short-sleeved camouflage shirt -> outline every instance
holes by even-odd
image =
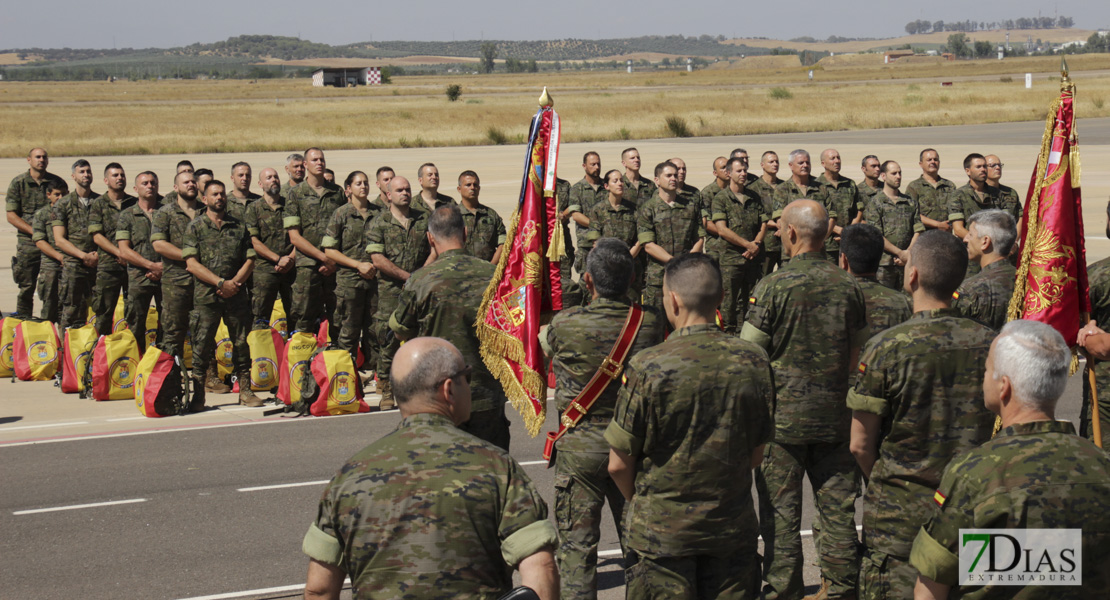
[[[571,234],[571,230],[570,225],[572,220],[568,218],[565,222],[562,222],[562,213],[566,211],[570,204],[570,196],[571,184],[566,179],[556,178],[555,192],[556,204],[561,224],[564,243],[565,257],[561,257],[561,268],[564,273],[569,273],[569,266],[573,264],[575,256],[575,249]]]
[[[588,252],[599,238],[610,237],[618,239],[627,244],[630,248],[637,243],[638,227],[637,213],[634,205],[622,199],[621,203],[614,208],[607,198],[603,203],[594,204],[587,215],[590,220],[590,226],[580,238],[579,249],[583,252]]]
[[[264,199],[254,202],[247,208],[244,221],[251,236],[258,239],[261,243],[280,257],[289,255],[294,249],[284,225],[285,199],[279,196],[279,202],[273,207]],[[272,273],[276,273],[276,265],[260,257],[256,261],[255,272]]]
[[[966,185],[959,188],[950,198],[948,220],[953,221],[965,221],[973,215],[981,211],[991,209],[1000,209],[1012,215],[1016,220],[1020,221],[1022,214],[1022,208],[1016,198],[1005,198],[1000,195],[999,189],[987,186],[984,194],[981,198],[976,191],[972,189],[970,185]]]
[[[792,177],[785,180],[775,188],[771,218],[777,220],[786,206],[795,200],[805,198],[818,202],[826,209],[829,218],[840,218],[830,204],[827,190],[814,177],[810,176],[808,184],[804,186],[797,184]]]
[[[428,219],[428,212],[410,211],[410,220],[407,227],[397,220],[390,210],[384,210],[369,223],[366,230],[366,252],[370,255],[380,253],[400,269],[410,273],[423,266],[430,254],[430,246],[426,236]],[[405,282],[390,277],[384,273],[379,273],[378,277],[380,294],[399,293]]]
[[[1003,200],[1003,202],[1011,203],[1015,203],[1020,206],[1022,205],[1020,196],[1017,190],[1003,184],[999,184],[997,187],[1000,196]]]
[[[241,199],[228,192],[227,196],[226,213],[242,222],[246,223],[246,215],[250,206],[263,197],[250,191],[245,199]]]
[[[114,244],[116,239],[116,230],[120,213],[138,203],[136,198],[125,193],[118,208],[106,193],[92,201],[89,214],[89,231],[90,235],[98,233],[102,235],[110,242]],[[98,270],[113,272],[122,272],[126,270],[125,266],[119,264],[115,257],[111,255],[103,249],[98,247]]]
[[[186,230],[189,224],[193,220],[180,206],[177,202],[164,204],[152,217],[152,226],[151,241],[166,241],[180,249],[184,247]],[[177,285],[185,285],[191,281],[192,275],[187,271],[185,261],[179,261],[163,258],[163,274],[162,281]],[[205,207],[198,203],[195,214],[199,217],[204,215]]]
[[[651,179],[644,178],[641,174],[637,177],[635,187],[627,175],[622,175],[624,186],[624,193],[623,197],[634,204],[638,208],[642,207],[651,198],[656,194],[657,186]]]
[[[250,236],[244,224],[233,217],[225,214],[221,225],[217,226],[206,213],[202,213],[190,223],[186,230],[182,252],[183,258],[195,258],[215,275],[223,279],[232,279],[248,259],[253,259],[256,255],[250,240]],[[194,303],[199,304],[208,304],[216,302],[218,298],[215,287],[204,282],[197,278],[195,282]]]
[[[867,546],[897,557],[908,558],[914,535],[930,516],[934,492],[950,459],[990,439],[995,416],[983,404],[983,380],[986,358],[996,333],[948,308],[917,312],[908,321],[871,337],[862,351],[854,388],[848,393],[847,406],[853,410],[876,414],[882,418],[881,443],[864,499],[864,538]]]
[[[460,203],[459,207],[466,229],[466,250],[472,255],[486,261],[490,261],[500,246],[505,243],[507,235],[503,220],[497,212],[481,203],[474,211],[470,211],[464,204]]]
[[[608,199],[608,192],[601,183],[596,188],[584,178],[571,186],[570,191],[570,198],[568,206],[571,210],[587,215],[594,205],[595,205]]]
[[[850,417],[845,401],[855,365],[849,363],[852,349],[862,346],[869,333],[863,294],[854,278],[828,261],[823,251],[795,255],[781,268],[761,280],[753,292],[741,338],[754,342],[768,351],[774,368],[777,402],[775,409],[775,441],[787,444],[806,444],[818,442],[841,442],[849,439]]]
[[[977,321],[998,332],[1005,325],[1010,301],[1015,286],[1016,268],[1007,260],[1003,259],[990,264],[978,273],[965,280],[953,295],[953,307],[963,316]]]
[[[315,247],[320,248],[328,222],[335,211],[348,202],[341,188],[337,185],[325,182],[321,196],[306,180],[287,193],[282,223],[286,229],[298,227],[303,238]],[[313,267],[318,266],[315,259],[302,252],[297,252],[296,267]]]
[[[45,172],[40,183],[35,181],[28,170],[15,177],[10,183],[5,196],[6,211],[16,213],[29,224],[32,222],[35,213],[44,206],[49,206],[45,191],[45,186],[49,181],[64,182],[61,178],[49,172]],[[16,231],[19,237],[29,241],[31,236],[20,231]]]
[[[370,262],[370,256],[366,252],[366,230],[369,224],[383,210],[370,204],[364,217],[353,203],[348,203],[335,211],[330,218],[320,248],[324,249],[335,248],[349,258],[361,262]],[[372,289],[374,284],[372,280],[363,279],[357,270],[339,264],[336,276],[337,286],[347,289]]]
[[[727,228],[745,240],[754,241],[770,215],[765,212],[762,202],[757,193],[744,189],[739,195],[727,187],[713,198],[710,220],[714,222],[725,220]],[[742,256],[746,249],[735,245],[722,238],[719,245],[718,260],[721,266],[742,266],[749,261]]]
[[[77,191],[73,191],[59,200],[53,207],[51,212],[52,218],[52,226],[66,227],[66,239],[82,252],[92,252],[96,246],[89,231],[90,209],[94,198],[88,198],[88,203],[83,202],[77,195]],[[63,253],[65,265],[70,268],[79,269],[83,272],[93,272],[78,259],[73,257],[67,253]]]
[[[444,206],[456,204],[455,200],[450,196],[437,192],[433,207],[429,207],[427,202],[423,198],[420,190],[415,190],[411,199],[410,210],[426,213],[429,217],[434,210]]]
[[[883,236],[895,246],[904,250],[908,248],[915,233],[923,232],[925,227],[921,220],[917,202],[908,196],[900,193],[896,199],[892,200],[884,192],[874,196],[871,202],[866,206],[864,219],[867,223],[879,229]],[[884,253],[880,265],[888,266],[893,264],[894,259],[891,255]]]
[[[907,187],[905,194],[917,202],[921,216],[938,221],[945,222],[949,220],[949,199],[956,191],[955,183],[944,178],[939,178],[935,186],[925,180],[924,175],[910,183]]]
[[[883,184],[880,180],[878,187],[872,187],[868,184],[866,179],[863,179],[856,183],[857,189],[861,197],[864,207],[878,194],[883,193]]]
[[[746,186],[746,190],[756,193],[760,198],[764,206],[765,213],[772,219],[777,219],[777,217],[773,217],[774,211],[774,196],[776,187],[784,182],[776,177],[773,183],[769,183],[759,176],[756,180]],[[778,237],[774,235],[774,230],[768,230],[764,240],[764,246],[766,251],[771,252],[781,252],[781,241]]]
[[[854,181],[842,176],[835,184],[823,174],[816,179],[819,185],[823,186],[828,197],[829,209],[830,214],[836,214],[837,226],[844,227],[850,225],[855,218],[864,210],[865,206],[863,199]],[[831,234],[825,241],[826,252],[839,252],[840,242]]]
[[[862,277],[856,276],[856,281],[859,285],[864,295],[870,329],[873,335],[906,321],[911,317],[913,313],[911,300],[906,294],[900,291],[893,290],[877,281],[875,277]]]
[[[149,213],[137,202],[120,213],[115,231],[115,242],[127,240],[133,250],[145,259],[154,262],[163,262],[163,257],[154,250],[152,240],[153,216],[161,207],[161,203],[154,203]],[[146,287],[160,287],[160,282],[145,278],[146,270],[129,263],[127,268],[131,285]]]
[[[31,222],[33,232],[31,240],[34,244],[40,241],[47,241],[53,249],[58,250],[55,241],[53,230],[51,212],[52,214],[53,207],[49,205],[44,205],[35,212]],[[60,269],[61,263],[43,253],[40,262],[42,268]]]
[[[646,556],[685,556],[735,551],[736,547],[755,549],[758,528],[752,497],[752,452],[772,439],[770,407],[775,403],[774,378],[764,349],[722,331],[714,324],[700,324],[677,329],[665,341],[634,356],[628,364],[613,418],[604,435],[609,444],[636,459],[635,493],[625,508],[624,525],[626,547]]]
[[[637,241],[644,244],[655,243],[672,256],[676,256],[689,252],[699,240],[705,236],[700,201],[693,197],[678,195],[672,205],[665,202],[656,191],[652,197],[640,206],[638,213],[638,228]],[[649,255],[646,273],[646,283],[657,287],[662,285],[664,265]]]

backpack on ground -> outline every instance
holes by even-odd
[[[100,338],[94,350],[92,371],[93,379],[92,390],[94,399],[98,401],[111,400],[134,399],[135,390],[134,385],[140,359],[136,340],[131,330],[125,329]]]
[[[173,356],[150,344],[138,365],[134,386],[136,407],[143,416],[155,418],[179,414],[182,409],[182,370]]]
[[[313,416],[326,416],[366,412],[370,411],[369,405],[364,402],[361,381],[350,354],[347,350],[332,349],[317,351],[311,360],[310,367],[302,376],[301,401]]]
[[[62,377],[60,386],[63,393],[81,393],[85,391],[84,380],[91,356],[98,337],[95,326],[90,323],[81,327],[67,329],[64,334],[63,343]]]
[[[301,400],[301,387],[304,373],[309,370],[309,363],[318,346],[317,339],[313,334],[305,332],[295,332],[286,344],[281,355],[279,386],[277,398],[287,405],[293,405]]]
[[[15,376],[22,381],[44,381],[53,379],[58,369],[60,340],[54,323],[36,319],[28,319],[19,324],[16,329],[13,352],[13,359]]]
[[[0,378],[5,377],[10,377],[14,375],[14,348],[16,328],[24,320],[15,316],[9,315],[0,320]]]

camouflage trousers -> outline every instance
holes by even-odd
[[[186,336],[190,334],[193,328],[194,281],[191,277],[184,282],[175,284],[167,281],[163,281],[162,288],[162,310],[160,314],[160,323],[162,331],[162,344],[160,348],[171,355],[184,357],[183,353]]]
[[[814,535],[822,577],[830,583],[829,598],[852,597],[855,593],[859,567],[859,540],[855,525],[855,501],[860,489],[856,463],[846,441],[803,444],[784,444],[773,442],[767,444],[762,464],[755,474],[760,507],[760,526],[764,544],[764,597],[768,600],[800,598],[803,590],[801,529],[803,478],[808,475],[815,496],[816,520],[820,522],[821,533]]]
[[[30,238],[20,235],[17,239],[16,253],[12,258],[11,263],[13,280],[18,286],[16,308],[16,312],[25,317],[33,315],[33,309],[35,289],[39,277],[41,260],[43,256],[40,250],[31,242]]]
[[[783,259],[781,249],[765,249],[763,253],[761,269],[762,270],[761,277],[768,275],[775,271],[777,267],[781,266]]]
[[[215,358],[216,344],[216,335],[221,319],[226,324],[233,347],[233,373],[237,374],[250,373],[250,353],[246,338],[251,328],[251,321],[248,298],[241,293],[228,299],[219,298],[216,302],[196,305],[192,331],[193,349],[192,372],[194,380],[204,380],[209,364]]]
[[[114,320],[114,314],[117,303],[122,293],[125,299],[125,315],[128,309],[127,291],[128,287],[128,275],[126,270],[116,270],[98,269],[96,277],[92,306],[94,312],[96,316],[96,328],[99,335],[107,335],[113,332]]]
[[[563,308],[569,308],[582,305],[584,292],[579,283],[573,280],[572,271],[573,256],[564,257],[560,263],[561,284],[562,290]]]
[[[1110,362],[1095,361],[1096,385],[1099,413],[1099,420],[1101,428],[1102,448],[1110,453]],[[1080,419],[1079,435],[1094,442],[1093,414],[1089,378],[1084,370],[1083,377],[1083,398]],[[1087,369],[1092,368],[1089,363]]]
[[[378,352],[378,345],[376,336],[370,334],[370,329],[377,306],[377,288],[376,283],[370,289],[338,284],[336,291],[337,304],[335,314],[336,322],[340,325],[337,341],[338,347],[351,353],[352,359],[357,366],[359,348],[361,347],[368,364],[375,366]]]
[[[251,300],[253,321],[256,326],[269,326],[275,301],[280,297],[286,316],[287,327],[294,327],[299,318],[295,312],[295,303],[293,293],[293,287],[297,272],[295,268],[285,273],[268,272],[259,270],[252,273],[253,285],[253,294]]]
[[[666,314],[663,307],[663,298],[662,285],[648,284],[644,286],[642,293],[642,305],[646,307],[648,306],[656,308],[662,316]],[[668,325],[668,331],[670,330]]]
[[[510,437],[509,420],[505,415],[504,404],[498,408],[472,412],[468,421],[458,426],[460,429],[509,452]]]
[[[62,267],[52,262],[48,263],[44,260],[41,265],[37,283],[38,295],[42,303],[40,318],[51,322],[58,323],[60,316],[60,296]]]
[[[66,262],[63,266],[59,298],[60,298],[61,310],[60,320],[63,329],[83,326],[86,322],[96,275],[96,271],[81,265]]]
[[[884,265],[879,267],[877,274],[877,280],[883,285],[891,289],[898,291],[903,291],[903,284],[904,268],[892,265]]]
[[[559,442],[560,448],[556,454],[555,475],[555,515],[559,538],[559,544],[556,554],[560,574],[562,599],[594,599],[597,595],[597,567],[603,508],[607,500],[620,538],[624,498],[608,474],[609,453],[602,436],[604,427],[589,423],[581,423],[592,430],[580,432],[601,442],[596,452],[563,449],[564,441],[572,441],[571,436],[580,436],[578,431],[572,429]]]
[[[739,334],[745,320],[751,294],[761,275],[759,262],[754,262],[749,264],[721,266],[721,271],[724,297],[720,306],[722,325],[727,333]]]
[[[388,381],[393,358],[400,346],[400,340],[397,339],[389,325],[390,317],[398,305],[400,291],[398,287],[379,280],[377,309],[373,317],[373,333],[377,338],[377,344],[378,354],[376,371],[380,381]]]
[[[753,539],[750,549],[736,550],[716,555],[702,555],[675,557],[656,557],[634,556],[630,558],[631,566],[625,570],[626,598],[672,600],[691,600],[712,599],[747,600],[759,598],[759,564],[755,544]]]
[[[310,267],[296,267],[295,281],[292,286],[292,303],[293,311],[297,316],[297,322],[287,320],[291,331],[314,331],[322,319],[332,322],[336,306],[336,275],[325,276],[319,272],[316,266]],[[290,310],[287,306],[287,315]]]
[[[128,299],[126,306],[125,318],[137,341],[141,356],[145,351],[147,340],[146,332],[147,328],[147,317],[152,300],[161,316],[162,306],[162,289],[160,285],[145,285],[131,280],[128,289]],[[161,348],[162,329],[160,326],[154,343]]]
[[[858,599],[863,600],[912,600],[914,596],[914,589],[918,575],[917,569],[911,566],[907,558],[897,557],[873,550],[866,550],[861,560]]]

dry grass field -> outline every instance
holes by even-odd
[[[898,38],[830,43],[824,42],[809,43],[750,38],[740,38],[726,41],[725,43],[765,48],[781,48],[800,51],[804,50],[825,51],[840,53],[862,52],[877,48],[899,47],[906,44],[919,45],[945,44],[951,32],[942,32],[902,36]],[[1011,44],[1023,43],[1030,37],[1052,43],[1061,43],[1074,40],[1086,40],[1094,31],[1081,29],[1016,30],[1009,31]],[[970,39],[1001,43],[1005,41],[1007,30],[997,29],[968,33]]]

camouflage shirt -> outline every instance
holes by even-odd
[[[836,215],[837,226],[844,227],[850,225],[853,221],[865,208],[863,197],[856,186],[855,182],[845,177],[841,177],[835,185],[823,174],[817,178],[817,182],[824,188],[828,198],[829,213]],[[825,240],[825,249],[829,252],[839,252],[840,245],[835,236],[831,235]]]
[[[164,204],[152,217],[152,226],[151,241],[166,241],[182,250],[185,240],[185,233],[189,223],[193,220],[180,206],[177,202]],[[163,258],[163,274],[162,281],[168,283],[176,285],[187,285],[193,277],[186,269],[185,261],[179,261]],[[203,215],[206,209],[203,205],[198,203],[195,214],[199,217]]]
[[[976,191],[972,189],[969,184],[959,188],[950,198],[948,220],[953,221],[964,221],[980,211],[991,209],[1000,209],[1012,215],[1020,222],[1022,215],[1022,208],[1015,198],[1005,198],[1000,195],[998,188],[986,187],[986,191],[981,199]]]
[[[472,412],[501,408],[506,400],[501,386],[489,371],[480,355],[475,326],[479,307],[496,267],[487,261],[467,254],[462,250],[447,250],[432,263],[413,272],[401,291],[398,305],[390,317],[389,324],[392,329],[407,338],[426,336],[439,337],[450,341],[460,352],[472,370]]]
[[[920,210],[920,215],[938,221],[945,222],[949,220],[949,199],[956,191],[956,185],[951,181],[940,177],[935,187],[922,176],[910,183],[906,188],[906,194],[916,202]]]
[[[473,212],[460,202],[459,207],[466,229],[466,249],[471,255],[490,262],[500,246],[505,243],[507,235],[503,220],[497,212],[481,203]]]
[[[190,223],[185,232],[184,244],[181,248],[183,259],[194,258],[219,278],[230,279],[234,277],[248,259],[253,259],[256,255],[250,240],[250,236],[242,222],[225,213],[222,224],[218,227],[206,213],[202,213]],[[204,282],[197,278],[195,282],[194,300],[195,304],[210,304],[219,301],[215,286]],[[247,293],[243,290],[239,293]]]
[[[286,229],[298,227],[303,238],[315,247],[320,248],[328,222],[335,211],[348,202],[341,188],[335,184],[325,183],[321,197],[306,179],[287,194],[283,216],[283,224]],[[316,267],[318,261],[302,252],[297,252],[296,267]]]
[[[244,221],[251,236],[258,239],[261,243],[280,257],[289,255],[294,249],[284,225],[284,219],[285,201],[283,196],[274,208],[264,199],[253,203],[247,208]],[[260,257],[256,262],[255,270],[271,274],[276,272],[276,265]]]
[[[644,244],[655,243],[672,256],[677,256],[690,251],[700,238],[705,236],[700,203],[696,198],[678,194],[673,204],[665,203],[656,190],[649,200],[641,204],[638,210],[638,230],[637,241]],[[657,287],[662,285],[663,273],[665,265],[649,255],[646,273],[646,283]]]
[[[1089,296],[1092,309],[1090,317],[1103,328],[1110,322],[1110,257],[1088,266]],[[1105,409],[1107,402],[1110,398],[1110,361],[1093,360],[1088,362],[1088,368],[1094,367],[1096,376],[1096,389],[1100,407],[1100,419],[1103,423],[1101,430],[1104,442],[1103,449],[1110,449],[1110,428],[1105,424],[1110,418]],[[1094,439],[1092,423],[1093,419],[1093,411],[1089,408],[1090,402],[1089,377],[1083,377],[1084,387],[1084,408],[1081,425],[1083,435],[1088,439]]]
[[[769,214],[765,212],[763,204],[757,193],[745,189],[738,195],[728,187],[717,194],[713,199],[710,217],[711,222],[724,221],[729,230],[747,241],[754,241],[760,232],[764,223],[769,219]],[[718,253],[718,261],[721,266],[742,266],[749,261],[742,256],[746,249],[735,245],[722,238]]]
[[[89,216],[89,235],[100,233],[110,242],[114,244],[116,239],[116,230],[120,213],[138,203],[136,198],[125,193],[118,208],[106,193],[91,201]],[[120,265],[114,256],[98,246],[98,270],[113,272],[122,272],[126,271],[126,266]]]
[[[161,204],[157,203],[153,204],[150,214],[146,212],[137,201],[135,204],[124,210],[119,215],[115,232],[115,242],[125,240],[129,242],[133,250],[145,259],[156,263],[163,262],[163,257],[154,250],[152,241],[153,215],[161,208]],[[128,269],[130,284],[136,286],[160,288],[160,282],[148,279],[145,275],[148,270],[129,264]]]
[[[947,308],[916,312],[911,319],[871,338],[861,355],[856,382],[847,399],[848,408],[878,415],[882,418],[880,449],[864,497],[864,539],[868,548],[907,559],[914,535],[930,516],[933,494],[945,467],[953,457],[990,439],[995,417],[983,405],[983,380],[986,358],[995,333]]]
[[[770,219],[774,212],[774,196],[777,186],[783,182],[776,177],[773,184],[769,184],[761,176],[744,188],[747,190],[756,193],[760,198],[763,204],[765,212]],[[774,235],[774,230],[768,230],[764,240],[764,246],[766,251],[771,252],[781,252],[781,241],[778,237]]]
[[[553,318],[550,325],[540,335],[540,342],[545,354],[552,360],[556,377],[555,404],[560,414],[564,413],[597,372],[618,339],[628,316],[630,304],[622,300],[614,300],[598,297],[590,302],[588,306],[575,307],[562,311]],[[584,452],[608,452],[609,445],[602,439],[604,428],[613,415],[621,385],[619,377],[606,387],[589,410],[587,417],[572,428],[556,443],[559,450]],[[643,307],[643,321],[622,368],[637,353],[663,341],[664,325],[662,317],[651,307]]]
[[[777,220],[786,206],[795,200],[803,198],[814,200],[824,206],[830,219],[839,217],[830,204],[827,190],[819,183],[817,179],[811,176],[807,186],[799,186],[792,177],[785,180],[775,188],[771,218]]]
[[[366,230],[370,222],[383,210],[370,204],[364,217],[353,203],[348,203],[336,210],[330,218],[320,245],[320,249],[337,249],[347,257],[360,262],[370,262],[370,257],[366,252]],[[373,289],[373,281],[362,278],[357,269],[339,265],[336,276],[337,285],[344,288],[365,289]]]
[[[41,183],[37,183],[31,176],[28,170],[14,177],[10,183],[5,196],[6,211],[15,213],[30,225],[35,213],[44,206],[51,206],[45,195],[45,186],[49,181],[64,182],[61,178],[49,172],[44,172]],[[21,231],[17,231],[17,236],[25,241],[30,241],[31,236],[26,234]]]
[[[734,552],[739,548],[755,550],[758,528],[752,497],[752,453],[772,438],[770,409],[775,397],[773,375],[764,350],[720,330],[715,324],[701,324],[677,329],[665,341],[632,357],[625,372],[626,383],[620,390],[614,415],[604,435],[610,446],[636,458],[635,491],[624,512],[625,545],[634,551],[650,557],[687,556]]]
[[[883,193],[883,182],[879,182],[879,187],[875,188],[871,187],[867,182],[866,179],[861,179],[856,185],[858,191],[865,208],[875,196],[877,194]]]
[[[250,191],[246,199],[241,199],[228,192],[227,196],[226,213],[232,216],[242,222],[246,223],[246,214],[250,206],[263,197]]]
[[[1010,301],[1015,286],[1016,268],[1007,260],[1003,259],[990,264],[980,272],[965,280],[953,295],[953,306],[965,317],[975,320],[998,332],[1005,325]]]
[[[40,241],[47,241],[53,249],[58,250],[55,240],[52,223],[52,214],[53,207],[49,205],[44,205],[35,212],[31,222],[33,232],[31,240],[34,244]],[[40,260],[41,269],[60,269],[61,263],[50,257],[45,254],[43,254]]]
[[[1005,185],[1001,184],[997,188],[1001,197],[1005,203],[1015,203],[1019,206],[1021,206],[1021,200],[1019,194],[1015,189]]]
[[[638,225],[637,213],[634,205],[623,199],[615,209],[607,199],[602,202],[594,205],[589,211],[587,215],[590,220],[590,226],[580,238],[579,247],[581,252],[588,252],[599,238],[608,237],[618,239],[627,244],[630,248],[637,243]]]
[[[649,201],[656,193],[657,186],[652,180],[645,178],[641,175],[637,178],[637,187],[633,186],[631,181],[626,175],[622,175],[622,179],[624,184],[624,198],[632,203],[639,208]]]
[[[849,439],[850,415],[845,403],[854,364],[849,364],[852,349],[862,346],[869,333],[863,293],[850,275],[826,260],[825,252],[796,254],[781,268],[761,280],[753,292],[741,338],[754,342],[767,350],[774,368],[777,401],[774,412],[775,441],[787,444],[805,444],[817,442],[841,442]]]
[[[608,196],[608,192],[602,184],[599,184],[596,189],[584,178],[570,187],[570,196],[568,206],[571,210],[587,215],[594,205],[607,200]]]
[[[426,235],[427,231],[428,213],[416,211],[410,212],[410,220],[407,228],[394,217],[391,211],[385,209],[367,225],[365,240],[367,244],[366,251],[369,255],[380,253],[400,269],[410,273],[423,266],[430,254],[431,249]],[[379,293],[399,293],[405,282],[392,278],[384,273],[378,273]]]
[[[913,238],[914,234],[924,232],[925,227],[920,218],[921,214],[917,202],[908,196],[900,193],[896,200],[891,200],[884,192],[874,196],[871,202],[865,208],[865,222],[879,229],[885,239],[895,246],[904,250],[908,248]],[[884,252],[880,264],[885,266],[894,265],[894,257]]]
[[[564,223],[562,216],[563,212],[566,211],[570,204],[570,194],[571,184],[565,179],[557,178],[555,189],[557,210],[559,214],[558,218],[561,224],[564,243],[565,256],[561,260],[561,268],[565,273],[569,273],[568,267],[573,264],[575,256],[575,249],[571,234],[570,224],[573,220],[568,217]],[[498,245],[505,242],[503,240]],[[502,220],[502,228],[504,227]]]
[[[905,293],[893,290],[881,284],[873,277],[861,277],[854,277],[864,296],[870,330],[873,335],[904,322],[910,318],[913,313],[911,300]]]
[[[461,430],[444,416],[422,413],[403,418],[396,429],[354,455],[330,481],[320,501],[317,518],[304,538],[303,552],[315,560],[340,567],[350,576],[354,600],[377,598],[415,598],[431,600],[466,598],[493,600],[513,588],[512,568],[533,553],[556,546],[557,534],[547,517],[547,506],[522,467],[505,452]]]
[[[444,206],[456,204],[453,198],[437,192],[434,204],[434,208],[429,208],[428,204],[423,198],[419,189],[413,193],[410,205],[410,210],[425,213],[429,217],[434,210]]]
[[[923,575],[945,585],[957,585],[959,581],[958,554],[960,529],[1001,528],[1082,529],[1082,587],[962,587],[955,591],[960,598],[1012,598],[1017,591],[1022,598],[1101,598],[1110,584],[1110,458],[1093,444],[1075,435],[1071,423],[1064,421],[1041,421],[1013,425],[1002,429],[993,439],[953,460],[945,471],[936,495],[937,508],[914,542],[909,562]]]
[[[66,239],[82,252],[90,252],[97,248],[89,231],[90,209],[94,198],[89,198],[87,205],[77,196],[77,192],[73,191],[59,200],[53,207],[51,212],[52,218],[52,227],[66,227]],[[94,271],[83,265],[81,260],[63,252],[64,263],[67,267],[78,269],[82,272],[90,272]]]

